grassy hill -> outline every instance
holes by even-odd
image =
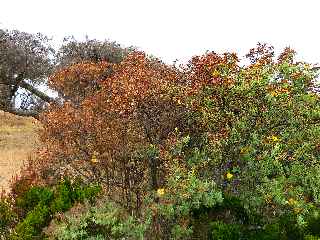
[[[37,136],[37,132],[40,126],[33,118],[26,118],[15,116],[11,114],[0,111],[0,189],[8,189],[9,182],[13,175],[19,173],[19,170],[23,164],[24,161],[32,157],[32,152],[36,149],[38,142]]]

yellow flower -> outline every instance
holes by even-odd
[[[303,209],[301,208],[296,207],[296,208],[293,209],[293,210],[296,214],[301,212]]]
[[[250,147],[248,146],[244,147],[240,149],[240,154],[245,154],[249,152]]]
[[[215,78],[220,76],[220,75],[219,71],[215,70],[212,72],[212,77],[214,77]]]
[[[278,89],[270,92],[270,93],[273,97],[277,96],[282,93],[289,93],[290,91],[286,88],[280,88],[282,89]]]
[[[190,194],[186,193],[185,193],[181,195],[185,198],[189,198],[190,196]]]
[[[270,94],[274,97],[278,95],[277,91],[272,91]]]
[[[94,164],[99,162],[99,160],[97,158],[96,154],[93,154],[91,160],[92,164],[93,162]]]
[[[273,135],[266,138],[269,139],[267,140],[274,142],[276,142],[280,141],[279,137],[275,136],[277,135]]]
[[[265,197],[266,204],[267,203],[268,204],[272,203],[272,196],[268,195]]]
[[[291,198],[289,199],[288,200],[288,204],[290,205],[294,205],[298,202],[292,198]]]
[[[229,180],[233,178],[233,173],[232,175],[229,171],[226,175],[226,178]]]
[[[165,193],[165,189],[164,188],[161,188],[157,189],[157,195],[160,196],[164,195]]]

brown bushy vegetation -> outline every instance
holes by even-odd
[[[35,226],[53,226],[47,237],[54,239],[286,239],[312,239],[320,235],[319,227],[320,185],[319,125],[320,115],[319,96],[313,91],[317,75],[308,63],[294,61],[295,52],[287,47],[278,59],[274,58],[273,48],[260,44],[246,55],[251,63],[245,66],[240,65],[237,55],[233,53],[217,54],[213,52],[194,57],[185,65],[179,67],[167,65],[140,52],[131,52],[121,61],[113,63],[105,60],[76,62],[61,68],[50,77],[50,86],[65,96],[63,104],[53,103],[40,117],[43,128],[41,135],[42,149],[38,152],[37,160],[30,163],[25,173],[12,187],[13,199],[26,199],[36,203],[30,207],[30,212],[12,229],[12,239],[19,239],[23,236],[44,236],[44,232]],[[83,211],[63,214],[78,201],[96,195],[100,185],[105,195],[99,203],[84,203]],[[90,183],[97,183],[94,187],[80,187]]]

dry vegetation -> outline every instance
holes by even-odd
[[[9,182],[13,175],[17,174],[19,170],[23,164],[23,162],[29,158],[32,158],[32,153],[35,149],[38,143],[37,135],[37,131],[39,128],[39,124],[32,118],[27,118],[19,117],[0,111],[0,189],[8,189]]]

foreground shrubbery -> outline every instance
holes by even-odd
[[[13,205],[28,212],[23,214],[18,211],[8,212],[12,203],[3,202],[0,206],[2,216],[1,226],[14,226],[13,238],[21,233],[25,236],[41,236],[42,230],[53,219],[52,230],[46,236],[53,239],[317,239],[320,235],[319,213],[320,185],[320,107],[319,96],[314,91],[316,74],[309,64],[294,61],[294,51],[287,49],[275,61],[272,50],[264,45],[259,45],[247,55],[251,63],[246,66],[240,66],[236,55],[227,53],[222,55],[211,53],[192,59],[188,65],[179,67],[168,66],[141,53],[132,53],[120,63],[114,64],[103,62],[79,62],[54,74],[50,80],[52,87],[69,97],[63,106],[52,106],[42,117],[44,129],[42,136],[44,148],[39,154],[39,161],[32,163],[34,182],[58,186],[55,191],[62,192],[57,195],[47,188],[35,187],[25,198],[24,206],[17,197]],[[92,194],[76,194],[57,180],[67,175],[72,181],[80,177],[84,183],[94,182],[100,184],[106,193],[103,201],[84,205],[83,210],[73,214],[67,213],[57,220],[53,213],[67,211],[79,200]],[[16,218],[15,213],[24,219],[17,224],[10,220]],[[73,197],[67,197],[70,191]],[[77,84],[76,91],[72,84]]]
[[[97,195],[101,191],[101,187],[97,185],[88,186],[78,183],[72,183],[67,179],[62,181],[57,185],[53,187],[35,186],[30,186],[26,191],[22,192],[18,195],[13,196],[4,196],[0,202],[1,230],[1,236],[10,239],[22,240],[33,239],[42,239],[44,236],[43,229],[48,226],[55,214],[64,212],[68,210],[77,202],[83,202],[86,200],[92,201]]]
[[[50,237],[57,239],[133,239],[144,239],[147,227],[149,227],[148,222],[141,223],[131,216],[125,210],[113,203],[107,202],[103,202],[93,206],[86,206],[86,208],[77,215],[66,214],[65,220],[57,224],[55,230]]]

